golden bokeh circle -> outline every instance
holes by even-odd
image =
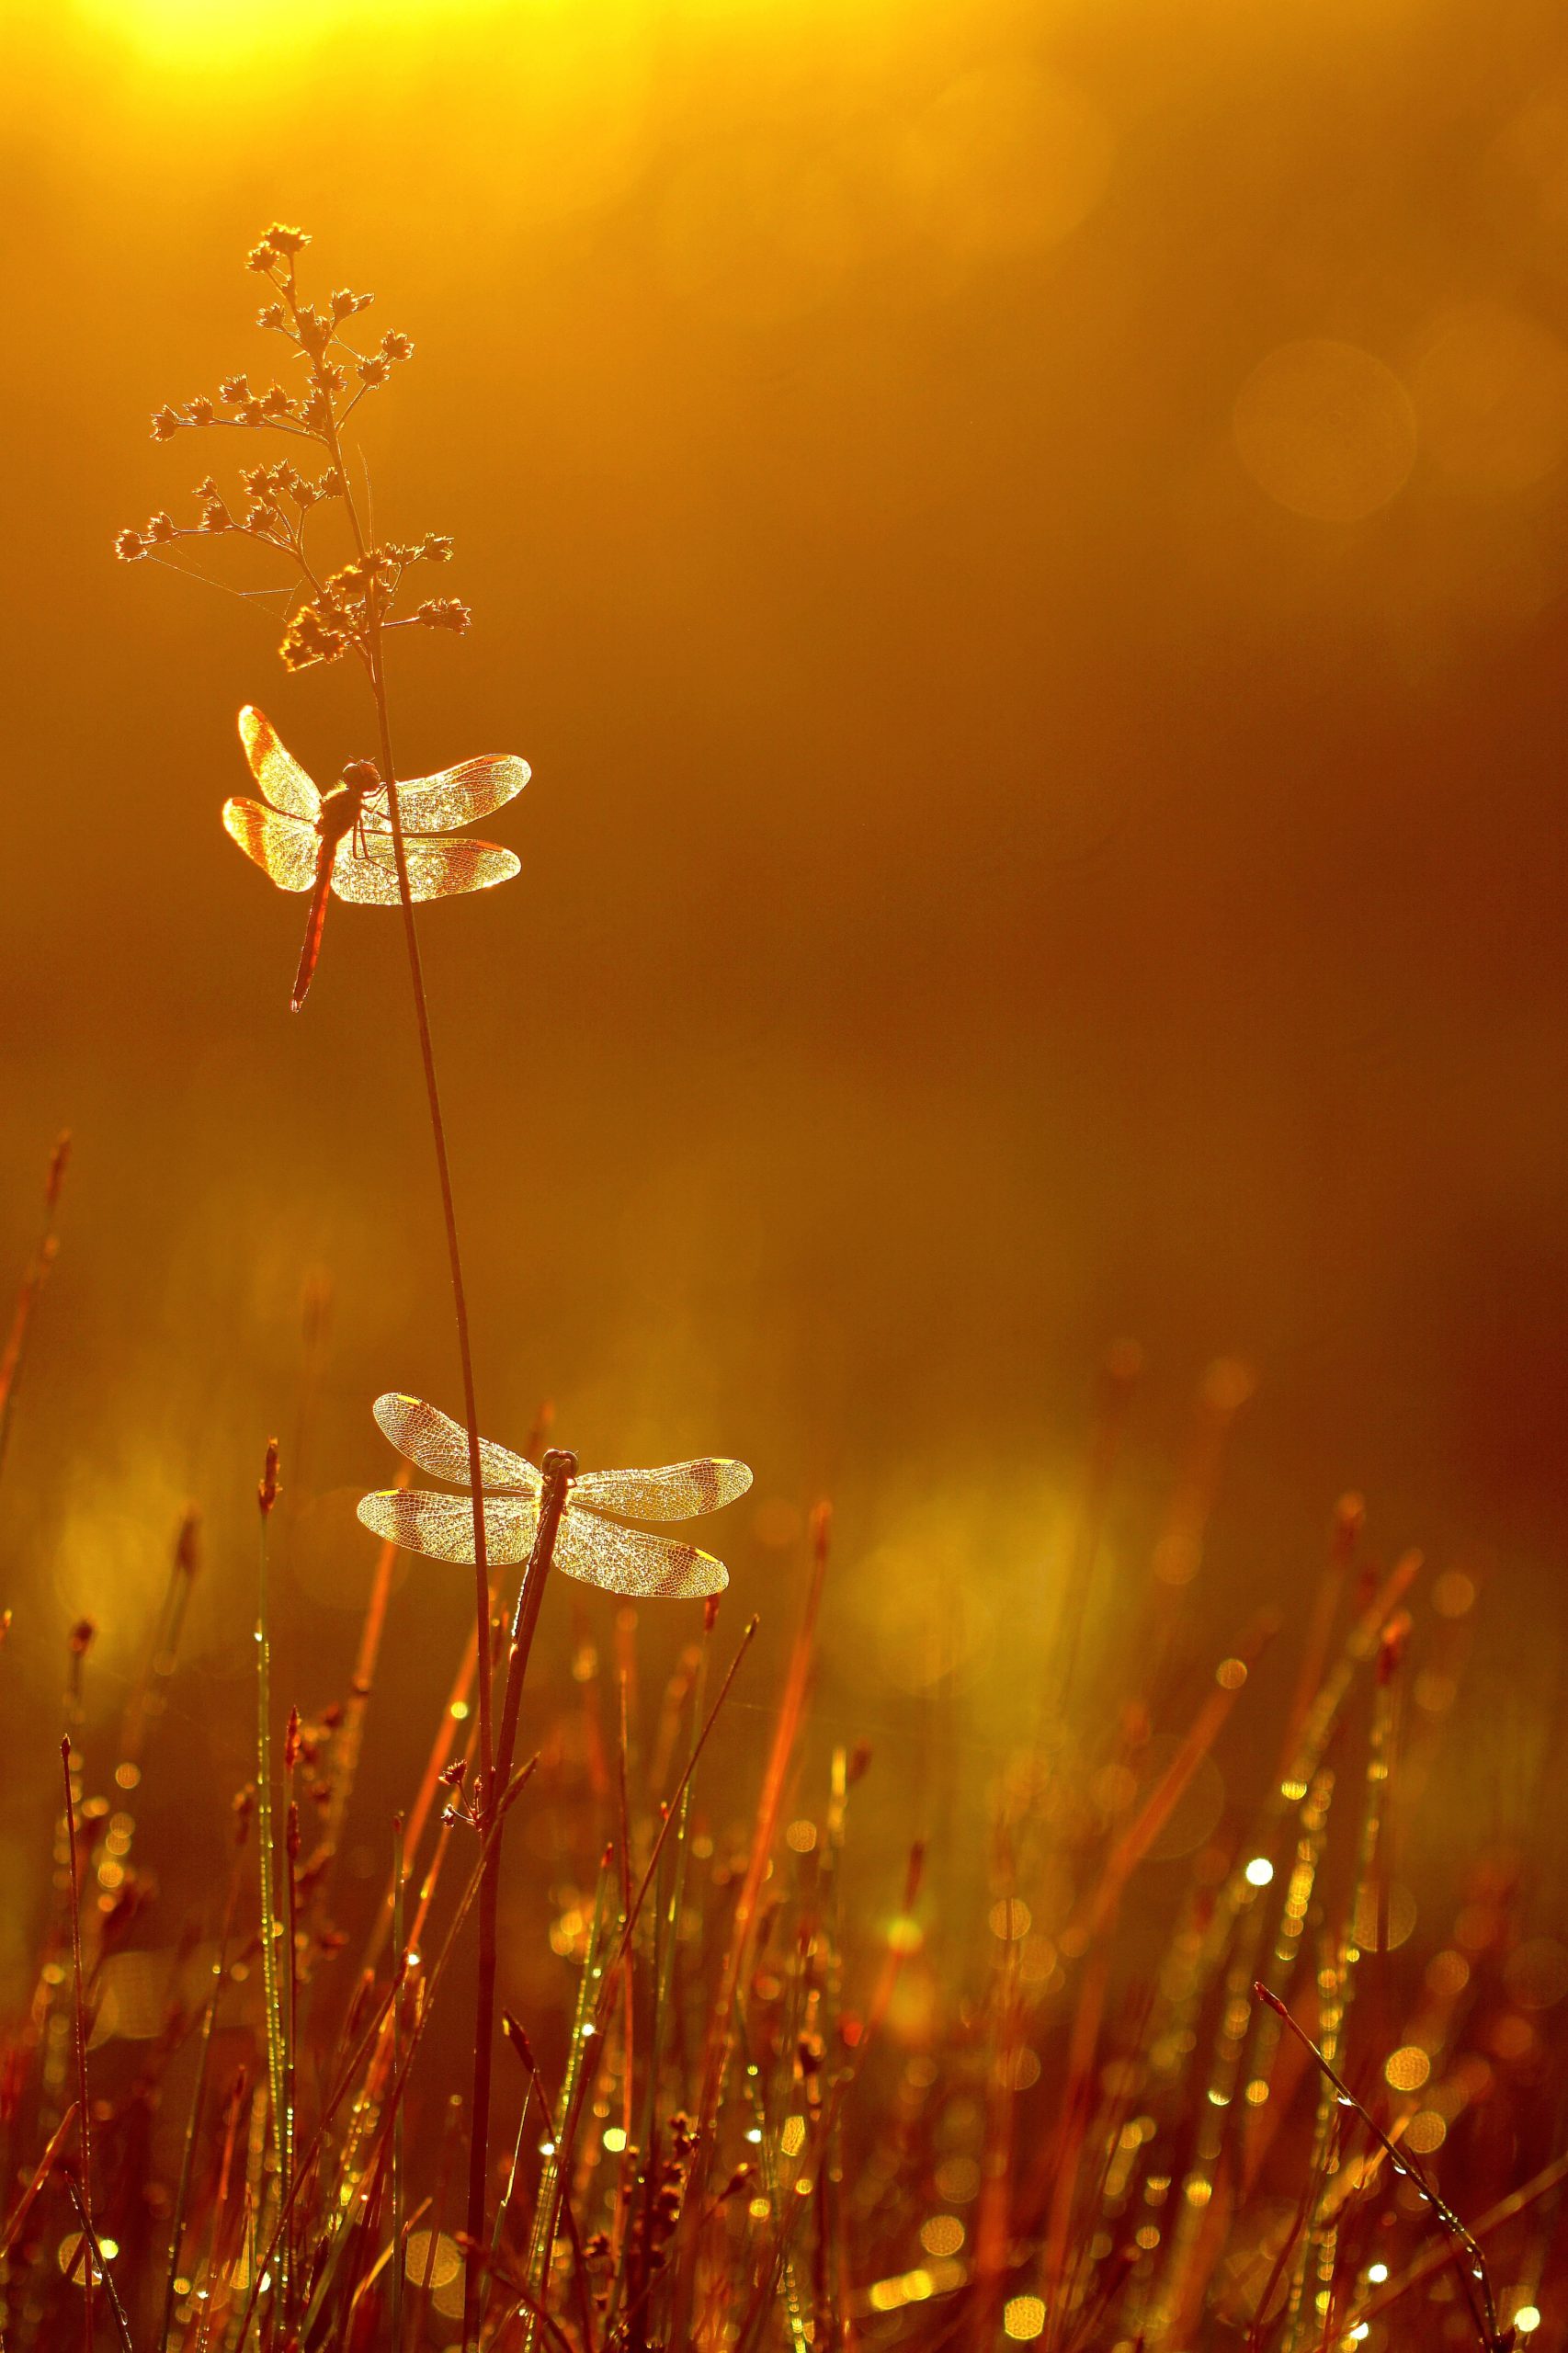
[[[1327,523],[1354,523],[1372,515],[1396,495],[1410,475],[1419,447],[1415,410],[1404,387],[1391,368],[1359,347],[1328,339],[1310,339],[1280,345],[1258,362],[1236,396],[1233,417],[1233,443],[1243,466],[1267,495],[1293,512]]]

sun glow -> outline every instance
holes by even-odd
[[[431,0],[79,0],[80,16],[91,26],[160,63],[197,70],[248,64],[317,45],[343,34],[365,29],[381,36],[433,19],[437,12]],[[441,0],[442,20],[496,13],[494,0]]]

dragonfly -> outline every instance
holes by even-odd
[[[351,762],[325,795],[286,750],[266,715],[248,705],[238,714],[241,741],[262,799],[230,798],[222,811],[226,832],[281,890],[311,893],[305,936],[291,993],[291,1010],[301,1009],[315,970],[331,892],[351,903],[395,906],[401,903],[388,792],[373,763]],[[411,900],[421,901],[478,891],[508,879],[520,870],[513,851],[478,839],[445,840],[442,834],[488,813],[513,799],[529,779],[528,764],[514,755],[478,757],[434,775],[399,783],[397,792]]]
[[[693,1544],[626,1524],[634,1520],[675,1522],[710,1512],[745,1494],[752,1484],[752,1471],[741,1461],[706,1457],[656,1468],[578,1472],[574,1456],[553,1449],[543,1472],[526,1458],[482,1438],[479,1450],[487,1558],[493,1565],[515,1564],[528,1559],[551,1477],[551,1464],[570,1465],[555,1474],[564,1484],[552,1563],[582,1582],[629,1598],[691,1598],[719,1594],[729,1584],[725,1564]],[[427,1489],[402,1488],[369,1494],[358,1506],[360,1521],[401,1548],[457,1563],[475,1562],[473,1493],[445,1494]],[[406,1459],[432,1476],[467,1489],[471,1474],[469,1433],[459,1424],[428,1404],[406,1393],[388,1392],[371,1409],[382,1432]]]

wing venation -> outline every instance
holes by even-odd
[[[320,796],[312,780],[285,749],[269,722],[257,709],[247,705],[239,712],[239,732],[250,769],[267,801],[277,810],[313,824],[321,807]]]
[[[409,1489],[395,1489],[366,1495],[358,1506],[358,1518],[369,1528],[403,1549],[448,1562],[472,1563],[475,1559],[474,1513],[471,1497]],[[483,1505],[488,1565],[492,1567],[514,1565],[528,1559],[538,1513],[535,1498],[486,1495]]]
[[[578,1580],[631,1599],[700,1597],[723,1591],[729,1581],[724,1563],[692,1545],[608,1520],[576,1507],[570,1497],[559,1529],[554,1553],[555,1564]]]
[[[235,797],[223,803],[222,822],[231,837],[282,890],[301,892],[310,890],[315,878],[318,840],[312,829],[298,819],[246,798]]]
[[[597,1510],[608,1510],[629,1518],[668,1521],[691,1518],[715,1510],[744,1495],[752,1484],[752,1472],[744,1462],[723,1458],[699,1458],[687,1461],[647,1470],[610,1470],[580,1475],[574,1483],[574,1497]]]
[[[378,1426],[400,1453],[429,1474],[465,1487],[470,1484],[471,1468],[468,1435],[461,1425],[426,1402],[404,1392],[389,1392],[377,1399],[372,1409]],[[480,1439],[481,1477],[486,1488],[518,1489],[536,1495],[541,1485],[540,1473],[526,1458],[488,1440]]]
[[[405,844],[411,899],[420,902],[478,891],[509,879],[520,870],[517,854],[499,846],[476,840],[449,841],[409,836]],[[389,905],[399,904],[400,895],[393,844],[391,835],[373,833],[356,844],[352,835],[346,836],[338,849],[332,875],[333,888],[341,898],[353,903]]]

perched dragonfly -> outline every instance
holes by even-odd
[[[661,1468],[568,1473],[553,1552],[554,1564],[582,1581],[631,1598],[694,1597],[721,1593],[729,1582],[723,1563],[688,1543],[623,1524],[629,1520],[676,1521],[710,1512],[744,1495],[752,1483],[751,1470],[737,1460],[701,1458]],[[405,1549],[451,1562],[472,1563],[475,1557],[473,1495],[398,1488],[365,1495],[358,1508],[361,1522]],[[487,1556],[492,1565],[517,1564],[529,1554],[548,1478],[525,1458],[485,1439],[479,1447]],[[408,1460],[433,1476],[466,1486],[470,1477],[469,1437],[458,1422],[410,1394],[387,1393],[377,1400],[372,1411],[384,1434]]]
[[[266,716],[248,705],[239,714],[240,739],[263,799],[232,798],[223,805],[222,821],[231,836],[281,890],[312,893],[290,1005],[298,1012],[304,1001],[317,961],[330,892],[353,903],[397,906],[401,897],[387,791],[373,763],[353,762],[325,795],[285,749]],[[476,758],[440,773],[397,785],[411,899],[420,901],[473,892],[508,879],[520,869],[511,850],[479,839],[446,840],[439,836],[503,805],[523,789],[531,772],[524,759],[505,756]]]

